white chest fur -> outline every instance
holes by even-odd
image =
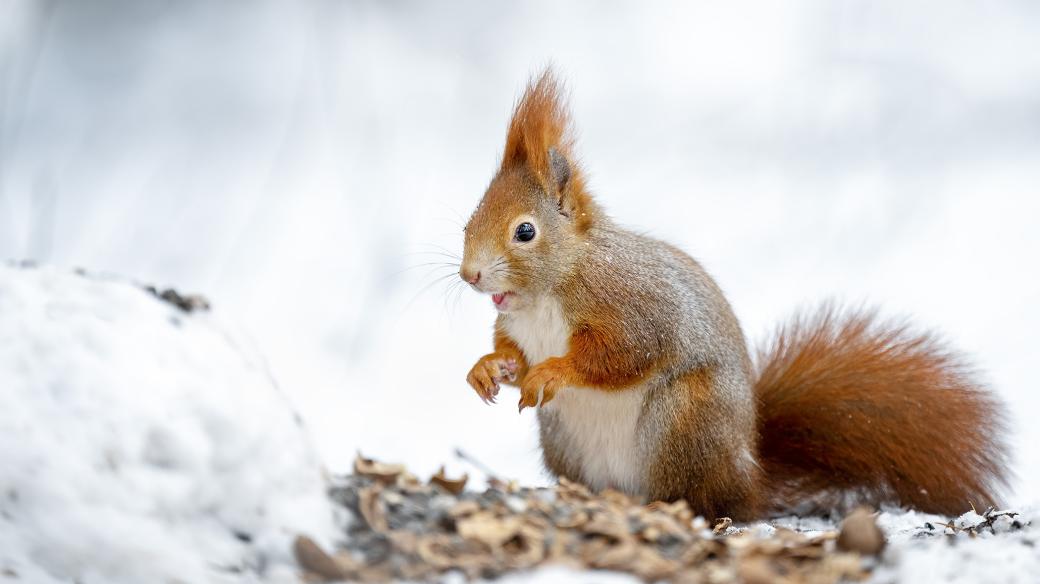
[[[556,418],[555,425],[560,431],[548,437],[554,444],[556,450],[565,453],[572,468],[580,469],[581,477],[576,477],[594,489],[613,488],[636,495],[643,494],[646,462],[638,439],[637,425],[645,392],[644,387],[617,391],[602,391],[591,388],[571,388],[560,389],[553,401],[545,405],[545,413]],[[507,315],[504,321],[505,330],[524,352],[531,367],[549,358],[566,354],[571,331],[558,301],[545,297],[536,300],[523,310]]]
[[[562,356],[567,352],[570,334],[570,327],[563,314],[562,308],[556,299],[549,297],[539,297],[532,300],[530,305],[514,313],[507,314],[504,320],[505,328],[509,335],[523,350],[528,363],[532,366],[554,356]]]

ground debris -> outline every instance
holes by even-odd
[[[210,303],[205,297],[195,294],[183,294],[172,288],[160,290],[154,286],[149,285],[144,287],[145,290],[160,299],[175,306],[184,312],[189,313],[200,311],[208,311],[210,308]]]
[[[858,553],[838,550],[836,532],[806,534],[783,528],[764,532],[734,526],[726,519],[711,524],[693,514],[686,502],[644,504],[622,493],[610,490],[595,494],[582,485],[564,479],[554,488],[527,488],[497,480],[485,492],[462,491],[462,480],[447,480],[442,469],[430,482],[420,481],[401,466],[381,463],[358,456],[354,474],[335,478],[329,493],[350,515],[341,548],[330,554],[312,549],[313,542],[298,543],[296,550],[308,581],[328,581],[336,578],[365,582],[394,580],[437,581],[450,571],[469,579],[494,578],[513,571],[526,570],[549,564],[627,572],[647,581],[706,582],[754,582],[825,583],[866,579],[870,565]]]
[[[293,547],[293,553],[299,565],[310,575],[315,579],[322,581],[332,581],[346,578],[350,575],[347,569],[326,552],[315,542],[307,536],[298,536],[295,541]]]
[[[1013,511],[990,508],[980,514],[973,509],[956,518],[945,523],[927,524],[927,528],[932,532],[924,535],[936,535],[935,526],[943,528],[942,533],[948,536],[966,535],[972,537],[988,534],[993,535],[1021,530],[1026,524],[1018,519],[1019,513]]]

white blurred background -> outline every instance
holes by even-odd
[[[496,168],[511,107],[530,74],[552,60],[571,86],[582,154],[596,195],[621,222],[677,243],[703,262],[720,282],[755,343],[796,308],[828,297],[881,305],[887,312],[939,330],[968,354],[1012,407],[1018,476],[1016,501],[1035,501],[1040,479],[1037,329],[1040,324],[1040,63],[1040,4],[1028,1],[931,2],[458,2],[454,3],[301,1],[218,2],[5,0],[0,6],[0,257],[102,271],[207,295],[220,315],[235,320],[268,355],[271,368],[311,429],[317,446],[333,471],[347,468],[357,450],[428,473],[447,461],[450,471],[473,470],[453,458],[460,446],[503,475],[541,483],[532,411],[517,416],[513,389],[494,407],[484,406],[463,381],[470,365],[490,348],[491,302],[471,292],[448,295],[430,253],[460,250],[461,227]]]

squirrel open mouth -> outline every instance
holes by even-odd
[[[507,296],[512,295],[512,292],[502,292],[498,293],[492,294],[492,300],[496,306],[501,306],[505,300]]]

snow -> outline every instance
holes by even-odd
[[[1019,531],[1009,532],[1009,522],[995,521],[994,533],[984,530],[974,537],[964,532],[953,534],[937,525],[937,535],[924,528],[925,523],[947,523],[948,519],[915,512],[889,511],[879,515],[879,523],[890,542],[884,556],[884,561],[872,576],[871,582],[940,582],[963,583],[996,582],[1019,583],[1035,582],[1040,569],[1040,556],[1037,552],[1040,536],[1033,524]],[[975,512],[969,512],[952,522],[961,528],[978,524],[980,518]],[[1021,522],[1036,522],[1036,510],[1028,507],[1016,518]]]
[[[1035,361],[1040,285],[1035,250],[1040,249],[1040,146],[1035,105],[1040,97],[1039,4],[1010,0],[979,3],[664,3],[620,2],[610,8],[547,1],[461,4],[292,2],[261,0],[247,4],[140,0],[117,9],[106,3],[12,0],[0,8],[0,260],[27,258],[68,269],[80,266],[206,294],[214,303],[214,315],[192,316],[177,335],[197,334],[219,316],[221,331],[249,331],[235,339],[251,360],[265,354],[285,396],[305,420],[319,457],[331,470],[347,470],[357,450],[428,476],[446,462],[449,474],[478,473],[452,455],[459,446],[501,475],[543,484],[532,414],[517,415],[507,393],[496,407],[485,407],[463,381],[474,360],[488,350],[494,310],[486,298],[446,287],[452,267],[425,265],[459,249],[461,224],[482,193],[500,154],[509,109],[530,72],[552,59],[571,84],[580,151],[594,191],[610,213],[629,226],[669,240],[701,260],[725,290],[753,343],[799,306],[830,297],[870,303],[942,333],[969,356],[1009,407],[1018,479],[1006,502],[1014,507],[1036,505],[1040,478],[1040,402]],[[201,447],[187,438],[160,451],[173,459]],[[84,376],[104,368],[82,353]]]
[[[954,542],[938,541],[916,544],[890,550],[888,556],[894,564],[882,566],[872,577],[873,582],[928,582],[973,583],[998,582],[1012,584],[1036,582],[1040,561],[1036,550],[1037,538],[1018,535],[1011,538],[960,538]]]
[[[267,372],[266,365],[244,339],[209,313],[186,314],[126,281],[85,277],[54,269],[26,269],[2,265],[0,274],[0,455],[0,569],[14,571],[26,582],[242,582],[293,578],[289,541],[301,531],[328,542],[332,534],[332,511],[325,496],[322,469],[305,431]]]

